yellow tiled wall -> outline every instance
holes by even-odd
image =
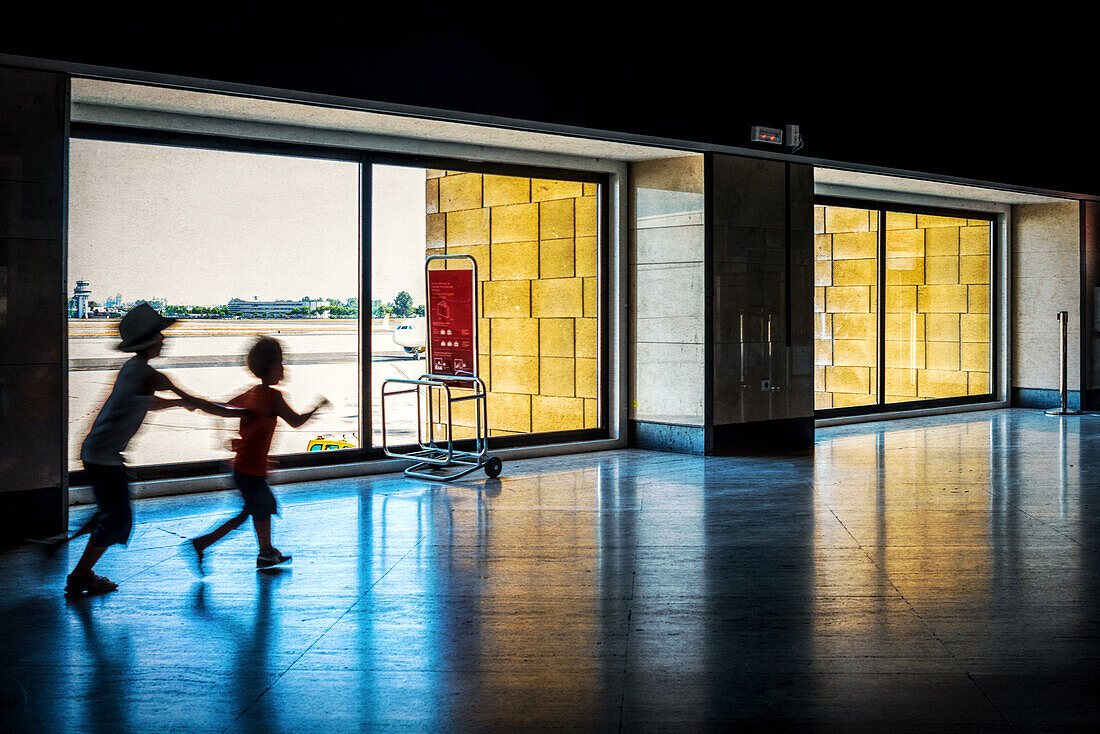
[[[598,319],[597,274],[598,233],[597,184],[437,170],[428,170],[426,178],[427,254],[469,254],[477,261],[479,285],[479,375],[487,385],[490,435],[594,428],[599,426]],[[471,402],[457,404],[453,419],[456,438],[471,436],[474,419]],[[449,263],[450,267],[468,267],[461,263]]]
[[[866,405],[876,403],[877,365],[877,212],[863,209],[815,206],[815,409]]]
[[[885,369],[886,403],[981,394],[990,392],[990,221],[896,212],[886,212],[885,325]],[[815,405],[817,409],[875,403],[877,352],[877,273],[878,211],[818,205],[815,209],[815,321]]]

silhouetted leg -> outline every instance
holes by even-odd
[[[91,574],[95,564],[102,556],[106,552],[106,547],[94,545],[90,540],[78,563],[73,571],[73,575],[84,575]]]
[[[100,513],[97,511],[74,533],[66,539],[66,542],[81,536],[92,532],[98,522]]]
[[[257,539],[259,549],[261,552],[273,550],[271,539],[271,519],[270,515],[253,515],[253,523]]]
[[[193,542],[197,550],[201,551],[223,538],[226,535],[240,526],[248,516],[247,509],[243,511],[208,533],[193,539]]]

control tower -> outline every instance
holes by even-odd
[[[82,319],[87,318],[87,305],[91,294],[91,290],[89,282],[81,280],[77,280],[74,290],[73,300],[75,301],[76,318]]]

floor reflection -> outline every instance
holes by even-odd
[[[90,600],[75,600],[70,606],[79,621],[83,635],[83,648],[88,658],[83,679],[74,687],[78,690],[83,687],[82,697],[84,701],[95,702],[94,706],[84,706],[78,715],[84,715],[88,730],[95,732],[106,732],[124,733],[133,731],[129,708],[129,691],[125,690],[126,673],[133,667],[133,652],[128,628],[102,624],[97,621]]]
[[[255,541],[244,532],[227,538],[210,558],[211,575],[196,582],[178,553],[179,537],[203,529],[226,511],[223,496],[205,495],[140,502],[134,542],[104,557],[104,571],[122,581],[117,593],[68,605],[58,595],[71,560],[22,549],[0,556],[7,584],[0,586],[0,730],[299,732],[320,731],[693,731],[803,727],[846,731],[1079,728],[1100,713],[1091,675],[1100,653],[1097,485],[1099,417],[1057,419],[1026,411],[989,412],[820,429],[814,454],[705,458],[634,450],[508,462],[500,480],[439,483],[384,476],[280,486],[279,542],[295,554],[292,567],[265,574],[254,571]]]

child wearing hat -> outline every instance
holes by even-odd
[[[281,392],[273,387],[284,378],[282,345],[274,338],[263,336],[257,339],[247,354],[246,363],[249,370],[260,380],[260,384],[229,401],[229,405],[245,409],[246,413],[241,418],[240,437],[234,441],[233,479],[243,497],[244,507],[240,513],[206,534],[184,543],[198,575],[204,575],[203,558],[205,550],[251,517],[258,544],[257,568],[263,569],[290,561],[291,555],[285,555],[271,544],[271,516],[278,513],[277,503],[267,480],[270,446],[276,424],[279,418],[296,428],[304,424],[320,409],[330,403],[323,397],[314,408],[300,415],[290,408]]]
[[[239,408],[218,404],[190,395],[172,383],[166,376],[149,365],[150,360],[160,355],[164,341],[162,331],[176,321],[162,316],[143,301],[128,312],[118,325],[122,340],[117,349],[135,354],[120,369],[111,392],[98,414],[82,445],[80,456],[97,502],[97,511],[91,526],[91,535],[85,550],[73,571],[67,577],[66,593],[74,595],[104,593],[117,589],[117,584],[94,573],[93,567],[110,545],[127,543],[132,529],[132,515],[127,474],[122,453],[140,427],[148,411],[180,406],[226,417],[240,417],[244,411]],[[160,391],[174,392],[179,398],[169,399],[154,395]]]

